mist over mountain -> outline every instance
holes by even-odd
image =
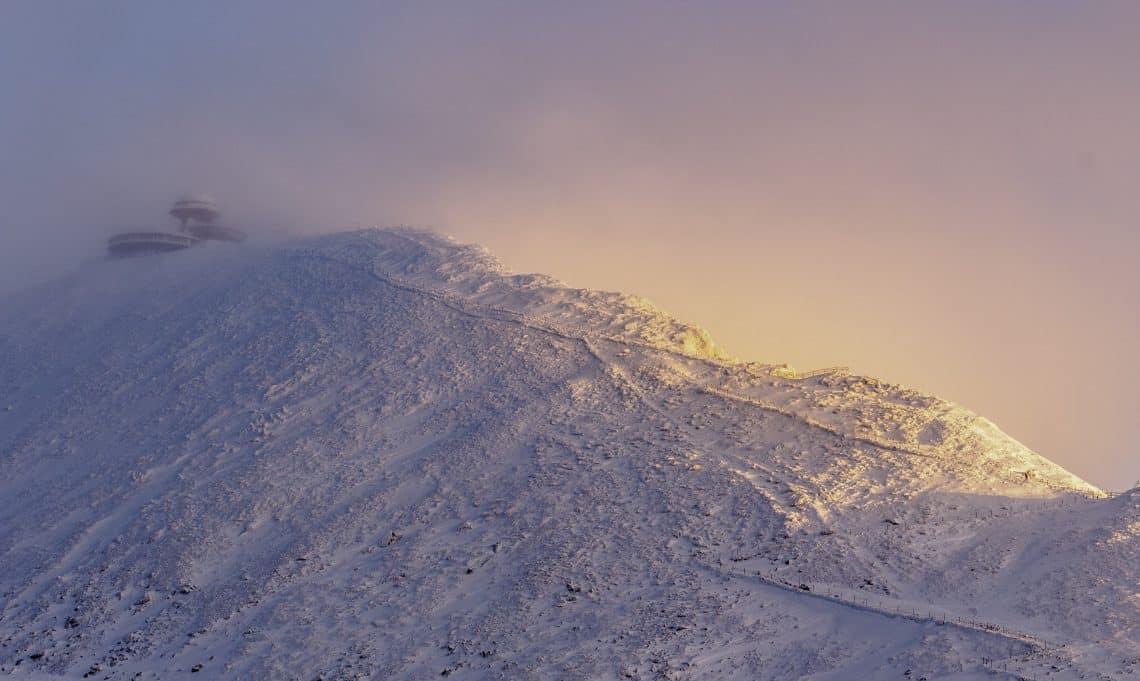
[[[547,276],[511,274],[488,252],[422,231],[397,229],[354,232],[260,247],[206,246],[163,256],[90,262],[69,275],[0,300],[0,673],[31,678],[506,678],[1001,678],[1109,678],[1140,671],[1140,490],[1113,497],[1017,443],[984,418],[936,397],[839,370],[810,374],[732,359],[704,332],[631,295],[568,288]]]

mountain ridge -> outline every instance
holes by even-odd
[[[1137,495],[1099,501],[1101,491],[1026,449],[973,413],[921,393],[842,372],[798,380],[728,359],[705,334],[630,296],[568,289],[541,275],[512,275],[485,251],[414,230],[371,230],[244,250],[206,249],[163,257],[90,264],[71,277],[0,304],[0,561],[0,669],[69,677],[97,665],[102,676],[207,674],[288,678],[487,677],[773,678],[857,673],[866,678],[895,677],[905,668],[985,677],[991,663],[1044,664],[1036,650],[975,629],[943,629],[838,603],[809,602],[777,586],[783,582],[986,622],[1052,641],[1073,673],[1112,669],[1135,644]]]
[[[402,228],[394,230],[362,230],[351,235],[382,247],[380,257],[359,261],[375,275],[420,292],[441,292],[435,286],[443,286],[453,302],[474,305],[484,311],[519,314],[521,320],[531,324],[541,324],[570,338],[575,334],[558,328],[562,325],[584,328],[607,339],[645,344],[653,348],[737,365],[742,364],[717,347],[705,329],[677,321],[644,298],[623,294],[571,288],[546,275],[514,274],[483,247],[463,245],[425,230]],[[936,409],[955,414],[972,432],[993,442],[994,448],[1029,450],[999,430],[995,424],[955,404],[899,386],[892,385],[857,375],[854,379],[902,393],[895,401],[937,402]],[[1104,492],[1042,457],[1037,467],[1030,465],[1024,469],[1039,475],[1038,467],[1048,469],[1053,483],[1098,495]],[[908,447],[915,451],[945,425],[932,421],[896,440],[875,438],[874,444]],[[405,255],[406,251],[391,248],[388,238],[395,237],[422,249],[418,255]],[[800,411],[791,413],[816,427],[834,426]],[[603,307],[592,315],[583,315],[583,302]],[[773,376],[772,365],[758,364],[758,370]],[[724,393],[728,397],[749,399],[743,396]],[[599,323],[607,315],[616,320]],[[875,420],[882,421],[885,415],[876,413]],[[775,404],[763,404],[768,408],[779,409]]]

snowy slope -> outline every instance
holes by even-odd
[[[1113,678],[1140,670],[1140,492],[1112,498],[1010,439],[985,419],[930,396],[842,372],[794,380],[767,366],[733,362],[699,329],[675,321],[640,298],[567,288],[546,277],[511,275],[483,250],[410,230],[372,230],[259,249],[204,249],[151,258],[93,263],[65,279],[3,301],[0,317],[0,673],[33,678],[241,678],[901,678],[983,678],[1019,668],[1026,678]]]

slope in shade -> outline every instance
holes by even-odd
[[[470,678],[761,678],[984,674],[1003,665],[1049,664],[1077,673],[1121,671],[1136,665],[1138,499],[1135,493],[1113,499],[1011,440],[982,418],[924,394],[841,373],[794,381],[727,358],[701,330],[676,321],[634,296],[569,289],[544,276],[508,274],[488,253],[422,232],[376,229],[257,250],[202,252],[97,264],[0,306],[0,666],[4,673],[73,677],[98,667],[99,678],[176,677],[194,672],[238,678],[424,678],[445,673]]]

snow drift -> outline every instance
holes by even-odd
[[[982,677],[1005,670],[1067,675],[1128,673],[1140,666],[1139,581],[1140,492],[1112,498],[1017,443],[983,418],[927,395],[841,372],[796,381],[761,365],[731,361],[701,329],[675,321],[640,298],[568,288],[546,277],[511,275],[483,250],[411,230],[371,230],[258,249],[205,249],[159,257],[89,264],[65,279],[0,303],[0,671],[33,677],[174,678],[189,674],[233,678],[771,678]]]

